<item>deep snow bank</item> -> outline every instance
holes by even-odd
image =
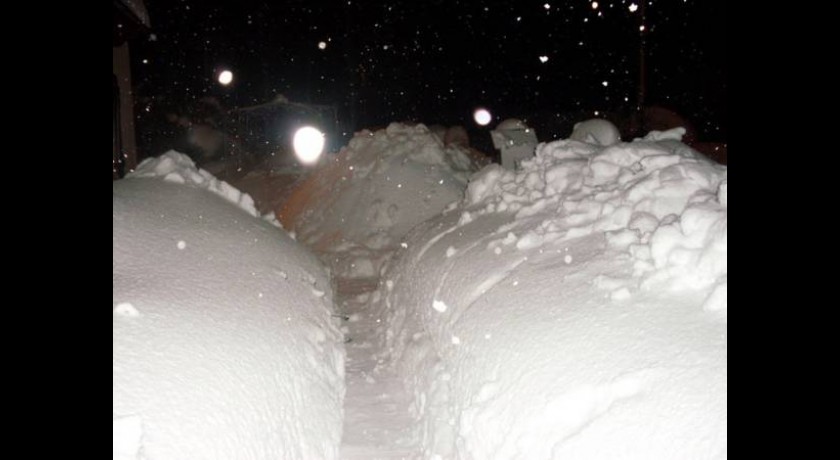
[[[698,156],[679,141],[680,131],[654,132],[643,140],[604,147],[568,140],[539,145],[536,156],[515,173],[491,164],[472,177],[464,200],[439,217],[417,226],[387,272],[378,296],[387,322],[387,344],[409,390],[414,393],[413,413],[420,423],[417,435],[427,458],[493,459],[726,458],[726,333],[727,169]]]
[[[422,124],[411,126],[393,122],[387,128],[374,132],[360,131],[324,169],[316,173],[292,198],[283,213],[287,227],[295,230],[299,240],[316,249],[335,253],[338,260],[330,261],[340,277],[372,277],[378,275],[379,265],[386,255],[413,226],[440,213],[445,206],[461,198],[466,187],[468,174],[474,170],[466,151],[456,146],[447,147]]]
[[[322,264],[281,230],[253,217],[253,206],[246,196],[196,169],[185,155],[170,152],[141,166],[133,177],[113,183],[113,386],[114,458],[192,459],[209,458],[266,459],[337,458],[341,434],[344,361],[342,338],[331,315],[331,288]]]

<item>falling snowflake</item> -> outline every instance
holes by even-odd
[[[442,313],[446,311],[448,307],[444,302],[435,300],[433,302],[433,308],[437,311]]]

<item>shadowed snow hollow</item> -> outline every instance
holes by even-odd
[[[336,459],[341,435],[344,363],[342,338],[331,315],[332,291],[322,264],[283,231],[256,217],[250,198],[194,166],[186,156],[173,152],[141,164],[133,177],[113,183],[113,388],[114,458],[189,459],[231,458],[242,459]]]
[[[415,227],[385,274],[378,298],[388,326],[387,341],[398,370],[413,396],[412,412],[419,424],[416,436],[423,449],[423,458],[460,459],[706,459],[726,457],[727,408],[726,348],[727,300],[727,169],[697,155],[681,142],[679,129],[605,147],[567,139],[538,146],[536,156],[515,173],[491,164],[472,177],[464,200],[440,216]]]

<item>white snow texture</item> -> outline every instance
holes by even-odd
[[[387,317],[387,346],[413,400],[412,412],[419,426],[416,436],[424,458],[467,459],[705,459],[726,457],[726,377],[727,169],[698,155],[678,140],[681,133],[677,130],[610,146],[567,140],[538,145],[536,156],[515,173],[492,164],[473,176],[459,206],[416,227],[383,279],[394,289],[381,289],[381,310]]]
[[[323,246],[318,241],[328,241],[332,251],[342,255],[339,261],[330,261],[337,276],[352,278],[378,276],[383,258],[377,256],[394,247],[402,236],[417,224],[440,213],[445,206],[460,199],[467,182],[470,160],[459,146],[444,147],[442,141],[421,124],[413,126],[392,122],[387,128],[374,132],[360,131],[338,155],[348,165],[340,180],[326,186],[330,191],[309,207],[296,228],[298,239],[311,246]]]
[[[133,177],[113,183],[113,387],[114,459],[336,459],[341,435],[344,386],[344,350],[341,336],[331,315],[332,291],[324,267],[305,249],[271,224],[255,218],[251,203],[219,181],[198,170],[181,155],[173,152],[143,163]],[[222,195],[224,200],[207,192],[206,188]],[[237,203],[244,211],[225,201]]]
[[[535,155],[514,172],[492,164],[470,176],[469,161],[457,150],[445,149],[426,127],[394,123],[384,130],[358,133],[343,153],[348,172],[304,212],[296,229],[299,240],[326,252],[335,278],[370,278],[380,289],[359,296],[351,321],[381,325],[364,350],[403,385],[410,415],[410,444],[417,459],[718,459],[727,457],[727,168],[706,159],[681,142],[681,127],[624,143],[598,119],[577,126],[578,138],[540,144]],[[331,313],[333,292],[322,265],[284,232],[254,218],[253,203],[174,152],[140,165],[133,178],[114,184],[114,458],[338,458],[344,392],[344,350]],[[379,395],[376,378],[358,375],[352,381],[369,386],[357,394]],[[199,188],[212,190],[245,209],[244,213]],[[360,420],[367,407],[346,407]]]

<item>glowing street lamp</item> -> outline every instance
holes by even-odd
[[[476,123],[481,126],[485,126],[490,123],[492,117],[490,113],[487,109],[483,108],[479,108],[474,111],[473,116]]]
[[[325,136],[323,132],[311,126],[305,126],[298,129],[295,133],[293,139],[293,146],[295,154],[300,161],[305,164],[311,164],[315,163],[323,152],[325,144]]]
[[[233,79],[233,75],[231,71],[229,70],[224,70],[219,74],[218,79],[219,83],[225,86],[229,85],[232,81]]]

